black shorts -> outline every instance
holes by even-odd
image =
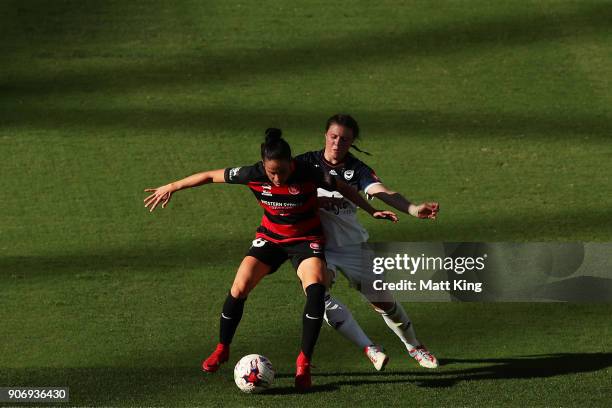
[[[251,247],[246,255],[254,257],[263,263],[267,264],[271,267],[270,274],[275,272],[287,259],[291,259],[292,264],[296,271],[303,260],[313,257],[319,258],[325,260],[323,245],[317,242],[311,241],[305,241],[289,244],[280,244],[274,243],[263,238],[256,238],[253,242]]]

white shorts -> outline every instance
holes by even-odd
[[[374,255],[373,251],[366,247],[360,244],[340,247],[325,248],[325,257],[328,269],[331,273],[332,283],[334,283],[340,271],[348,280],[351,286],[359,290],[363,286],[372,282],[376,277],[367,265],[372,265]]]
[[[374,289],[374,281],[384,279],[383,275],[374,274],[372,270],[373,260],[375,254],[366,244],[362,244],[329,248],[325,248],[325,256],[328,270],[330,273],[332,286],[335,281],[339,271],[346,277],[349,282],[350,286],[358,290],[370,303],[375,302],[394,302],[395,300],[392,293],[386,290],[379,291]]]

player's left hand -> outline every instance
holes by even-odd
[[[425,219],[436,219],[437,215],[439,211],[439,202],[426,202],[416,206],[416,213],[418,218]]]
[[[395,223],[399,222],[398,221],[398,217],[394,212],[385,210],[386,211],[377,211],[372,214],[373,217],[379,219],[386,219],[390,220]]]

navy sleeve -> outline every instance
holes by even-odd
[[[224,174],[225,182],[231,184],[247,184],[257,178],[259,172],[257,170],[256,166],[252,165],[253,166],[244,166],[240,167],[226,168]]]
[[[358,187],[359,191],[365,191],[366,188],[372,184],[377,183],[381,183],[380,178],[376,174],[373,169],[366,165],[362,164],[359,169],[358,174]]]

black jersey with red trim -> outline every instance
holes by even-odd
[[[323,150],[318,151],[312,151],[296,156],[296,160],[307,162],[324,171],[325,174],[331,175],[354,187],[359,191],[366,191],[368,187],[374,184],[381,183],[381,181],[372,168],[371,168],[350,153],[348,153],[343,161],[335,165],[331,164],[325,159]]]
[[[260,226],[257,230],[256,237],[261,238],[277,243],[292,243],[302,241],[311,241],[324,242],[324,237],[318,212],[317,188],[336,189],[336,180],[309,163],[293,160],[294,170],[284,185],[276,186],[268,179],[262,161],[250,166],[226,168],[224,175],[226,183],[247,185],[255,196],[264,212]]]

